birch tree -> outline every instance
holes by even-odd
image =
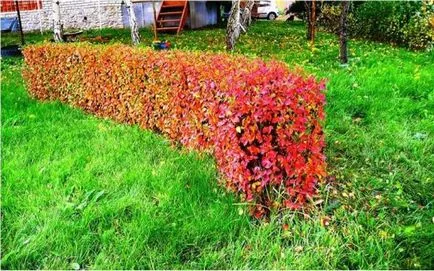
[[[343,0],[341,3],[341,10],[342,8],[340,19],[339,44],[340,42],[340,62],[345,65],[348,61],[347,36],[348,38],[347,27],[347,19],[350,3],[348,0]]]
[[[254,0],[248,0],[246,5],[243,10],[243,12],[241,16],[241,25],[244,29],[244,31],[247,31],[247,29],[250,25],[252,21],[251,16],[251,12],[255,2]]]
[[[132,42],[134,45],[138,45],[140,42],[140,35],[138,30],[138,26],[135,14],[133,5],[131,1],[132,0],[125,0],[125,1],[129,15],[129,22],[131,30],[131,34]]]
[[[60,5],[59,0],[53,0],[52,4],[53,18],[53,27],[54,41],[57,42],[63,42],[63,26],[61,22],[60,9]]]
[[[230,14],[228,20],[226,34],[226,46],[227,50],[233,50],[235,46],[236,41],[238,38],[240,34],[240,0],[232,0],[232,5]]]

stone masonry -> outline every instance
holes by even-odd
[[[123,17],[122,0],[60,0],[61,20],[65,29],[86,29],[103,27],[104,28],[120,28],[124,26]],[[21,16],[23,28],[24,31],[50,30],[52,27],[52,0],[42,0],[42,8],[38,10],[25,11],[21,11]],[[5,12],[1,13],[1,17],[17,17],[15,10],[14,12]]]

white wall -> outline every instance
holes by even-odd
[[[128,13],[121,0],[60,0],[61,20],[65,29],[71,28],[80,29],[86,29],[102,27],[109,27],[114,28],[129,27]],[[52,30],[52,0],[42,0],[42,10],[21,11],[22,22],[24,31],[47,30]],[[192,28],[198,28],[217,23],[217,7],[216,3],[201,1],[190,1],[190,17],[186,24]],[[134,6],[139,27],[149,26],[153,24],[154,18],[153,14],[152,3],[135,3]],[[17,17],[16,11],[1,13],[1,17]],[[161,3],[155,3],[157,13]]]
[[[152,3],[148,2],[144,2],[146,3],[135,3],[134,6],[135,13],[136,17],[139,27],[151,26],[154,22],[154,16],[153,12]],[[122,7],[123,20],[123,24],[125,27],[129,27],[129,19],[128,12],[125,6]],[[160,8],[161,2],[157,2],[156,1],[155,6],[157,14]]]
[[[61,19],[65,29],[71,28],[84,29],[103,27],[123,27],[122,17],[121,0],[60,0]],[[42,0],[42,10],[25,11],[21,11],[21,17],[24,31],[44,30],[50,30],[52,27],[52,0]],[[17,16],[16,12],[7,12],[1,13],[1,17],[15,17]]]

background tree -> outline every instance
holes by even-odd
[[[306,13],[307,28],[306,39],[310,41],[312,46],[314,44],[316,27],[316,1],[314,0],[310,0],[312,1],[304,1]]]
[[[233,0],[230,14],[228,20],[226,34],[226,46],[227,50],[233,50],[235,46],[236,41],[238,38],[240,34],[240,0]]]
[[[58,0],[53,0],[52,6],[53,16],[53,29],[54,41],[57,42],[63,42],[63,26],[61,22],[60,9],[60,4]]]
[[[135,46],[136,45],[140,43],[140,35],[138,30],[138,26],[134,10],[134,7],[131,1],[132,0],[125,0],[126,6],[127,4],[127,9],[129,13],[129,22],[131,30],[131,34],[132,42]]]
[[[252,22],[251,13],[253,7],[256,1],[252,0],[247,0],[247,2],[242,10],[242,14],[240,15],[241,8],[240,6],[241,0],[233,0],[231,9],[230,14],[228,19],[226,35],[226,46],[227,50],[233,50],[236,42],[239,37],[241,28],[246,34],[248,28]]]
[[[348,35],[347,30],[348,32],[347,25],[347,17],[350,5],[350,2],[347,0],[343,0],[341,3],[341,7],[340,26],[339,40],[340,42],[340,60],[342,64],[346,64],[348,61],[348,56],[347,41]]]
[[[248,0],[243,10],[241,17],[241,24],[244,29],[244,31],[247,31],[247,29],[250,25],[252,20],[251,17],[251,12],[255,2],[254,0]]]

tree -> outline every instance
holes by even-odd
[[[310,0],[312,1],[304,1],[306,12],[307,27],[307,31],[306,38],[310,41],[312,46],[314,43],[315,38],[316,18],[316,1],[314,0]]]
[[[227,50],[233,50],[235,46],[236,41],[238,38],[240,34],[240,0],[232,0],[232,5],[230,14],[228,20],[226,34],[226,46]]]
[[[235,46],[236,41],[239,37],[241,28],[245,33],[252,22],[251,15],[251,11],[255,3],[255,0],[247,0],[247,2],[243,9],[242,15],[240,15],[240,0],[232,0],[232,5],[227,25],[226,38],[226,46],[227,50],[233,50]]]
[[[348,0],[344,0],[341,2],[341,6],[340,27],[339,33],[340,49],[340,62],[345,65],[348,61],[347,39],[348,34],[347,31],[347,17],[350,5],[350,3]]]
[[[134,10],[134,7],[131,1],[132,0],[125,0],[126,5],[129,13],[129,22],[131,30],[131,35],[132,41],[134,45],[138,45],[140,42],[140,35],[138,30],[138,26]]]
[[[248,0],[245,7],[244,6],[243,12],[241,16],[241,25],[246,33],[247,29],[250,25],[252,20],[251,17],[251,12],[255,2],[254,0]]]
[[[60,11],[60,5],[59,0],[53,0],[52,6],[53,14],[53,29],[54,41],[57,42],[62,42],[64,41],[63,36],[63,26],[61,22]]]

